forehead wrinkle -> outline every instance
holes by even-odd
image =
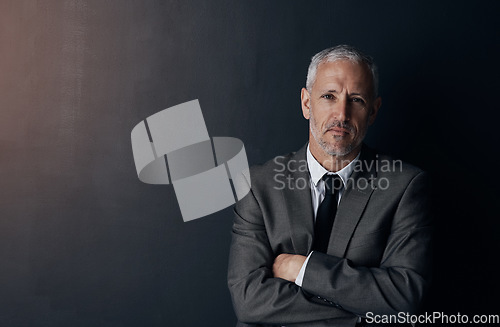
[[[352,89],[352,92],[348,92],[348,94],[354,94],[356,93],[363,96],[369,97],[371,85],[371,80],[367,71],[367,67],[355,63],[349,62],[351,64],[347,68],[337,67],[341,62],[337,61],[331,62],[323,62],[318,67],[316,78],[313,87],[318,84],[322,84],[321,86],[322,92],[337,91],[347,89]],[[350,88],[347,86],[353,86]],[[364,89],[367,92],[363,92]]]
[[[364,87],[362,82],[353,83],[352,88],[345,84],[350,84],[349,80],[345,82],[331,81],[332,82],[318,83],[323,84],[320,90],[321,93],[328,92],[337,94],[342,93],[346,90],[348,95],[355,95],[368,96],[367,92],[363,92]],[[320,86],[316,85],[314,86]]]

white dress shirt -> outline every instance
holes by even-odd
[[[343,186],[339,191],[337,197],[338,204],[340,201],[349,178],[354,170],[356,163],[359,159],[360,154],[345,167],[338,171],[333,173],[324,168],[314,157],[311,152],[308,144],[307,149],[307,162],[310,175],[310,185],[314,218],[315,219],[318,208],[325,196],[325,184],[322,178],[325,174],[335,174],[339,176],[343,182]],[[295,283],[301,288],[307,264],[312,253],[312,251],[306,259],[296,279]]]

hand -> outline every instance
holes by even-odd
[[[277,258],[276,256],[273,266],[273,271],[274,277],[281,278],[287,280],[291,282],[295,282],[295,281],[306,258],[306,257],[301,255],[285,254],[280,254]]]

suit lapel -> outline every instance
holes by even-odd
[[[308,171],[306,154],[307,144],[291,157],[287,165],[287,173],[288,179],[287,184],[282,193],[283,199],[286,206],[288,220],[290,225],[289,230],[293,245],[296,254],[300,254],[307,255],[310,251],[312,247],[314,231],[314,220],[311,196],[309,171]]]
[[[350,240],[366,206],[367,203],[374,189],[376,175],[375,160],[376,158],[373,150],[363,145],[359,161],[347,184],[345,191],[339,204],[333,227],[329,245],[327,253],[333,255],[340,257],[344,257]]]
[[[364,145],[359,159],[359,163],[349,180],[338,208],[327,253],[343,258],[350,240],[374,189],[372,184],[376,184],[375,154],[373,150]],[[288,221],[290,226],[289,230],[295,253],[306,255],[311,251],[314,237],[314,214],[312,206],[309,174],[306,155],[307,144],[295,153],[287,164],[287,175],[289,182],[283,190],[282,194],[286,209]]]

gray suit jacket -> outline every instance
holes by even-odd
[[[379,314],[416,313],[429,282],[431,227],[430,222],[427,179],[425,173],[413,166],[377,153],[363,145],[359,163],[347,185],[338,208],[327,253],[312,252],[301,287],[282,279],[273,277],[272,266],[277,255],[284,253],[307,255],[311,252],[314,235],[314,220],[306,158],[306,145],[300,151],[281,157],[277,157],[263,165],[251,167],[251,192],[236,204],[229,264],[228,283],[236,314],[240,322],[262,325],[315,326],[354,326],[359,317],[369,312]]]

